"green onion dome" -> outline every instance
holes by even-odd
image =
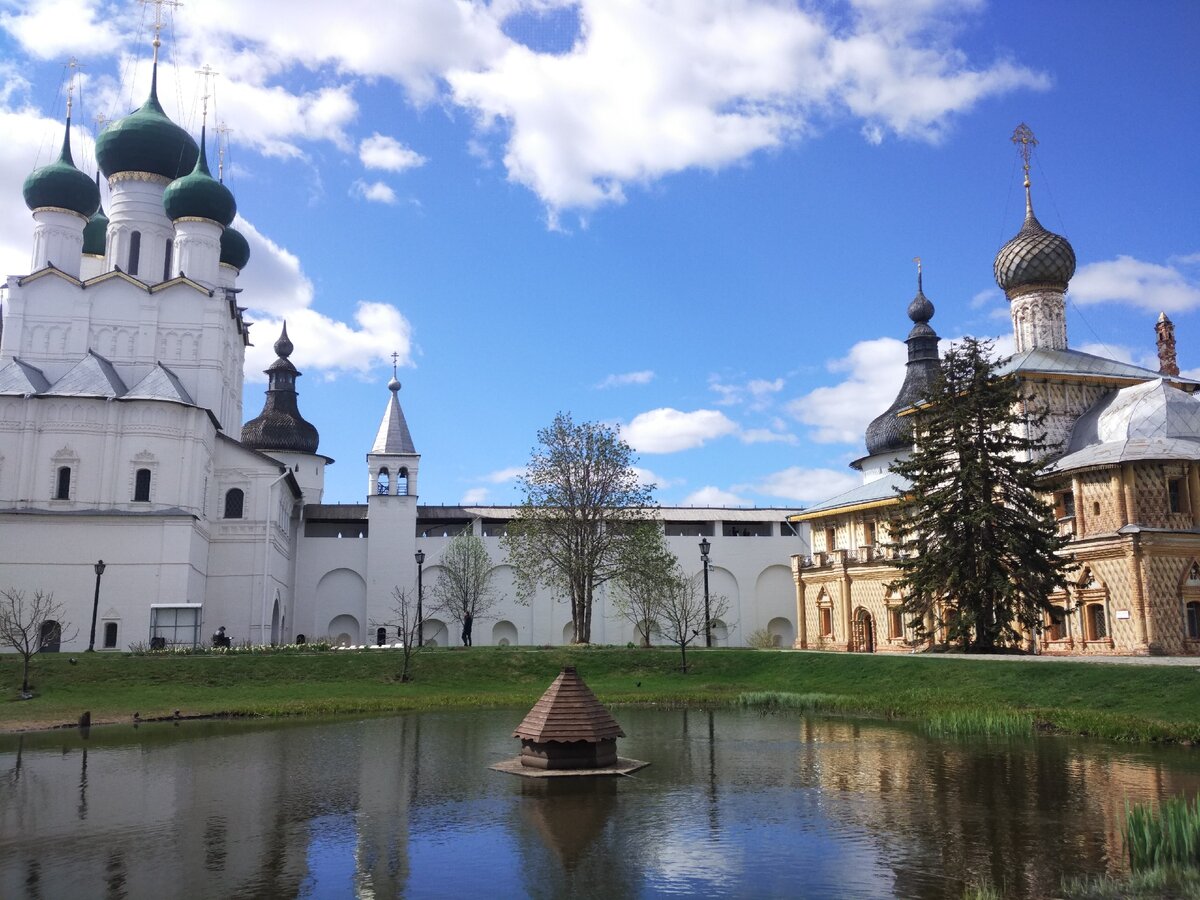
[[[139,109],[112,124],[97,138],[95,149],[101,171],[108,177],[125,172],[147,172],[169,179],[174,179],[192,170],[196,162],[199,150],[195,141],[185,130],[174,123],[167,117],[158,99],[156,90],[157,72],[155,68],[149,97]]]
[[[220,244],[220,263],[231,265],[239,271],[243,270],[248,262],[250,255],[250,248],[247,240],[240,232],[231,227],[226,227],[221,235]]]
[[[229,189],[212,177],[208,167],[204,142],[204,130],[198,158],[191,173],[175,180],[166,188],[163,197],[164,208],[169,218],[173,221],[186,217],[203,218],[217,222],[224,227],[231,223],[236,213],[236,203]]]
[[[109,220],[101,204],[96,212],[91,216],[84,229],[83,236],[83,254],[104,256],[106,250],[106,239]]]
[[[52,207],[70,210],[88,218],[98,209],[100,202],[99,189],[92,179],[75,167],[70,150],[70,119],[68,115],[60,157],[55,161],[32,172],[26,179],[23,186],[23,195],[29,210]]]

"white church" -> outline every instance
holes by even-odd
[[[46,623],[44,649],[124,651],[132,644],[191,646],[205,643],[220,626],[234,642],[273,643],[328,639],[348,645],[391,643],[392,589],[427,587],[439,576],[438,560],[450,538],[467,528],[483,538],[496,565],[492,584],[502,599],[488,620],[474,623],[475,644],[544,645],[571,640],[570,604],[546,593],[520,605],[498,541],[515,508],[420,505],[418,452],[405,419],[394,372],[377,436],[364,435],[366,496],[349,503],[326,503],[318,430],[299,414],[292,343],[282,329],[261,414],[243,422],[243,365],[251,334],[238,301],[238,275],[249,262],[249,245],[231,225],[237,208],[232,193],[209,172],[203,128],[198,142],[167,116],[157,98],[157,57],[148,98],[138,110],[106,127],[96,141],[96,157],[110,194],[104,210],[97,182],[72,162],[69,110],[59,159],[28,176],[23,195],[33,217],[30,273],[8,278],[0,294],[0,589],[51,592],[64,607],[63,621]],[[798,510],[663,508],[660,513],[669,544],[687,570],[701,570],[700,540],[710,541],[709,590],[728,599],[730,611],[714,625],[715,644],[741,645],[761,631],[786,648],[797,638],[791,556],[808,554],[807,527],[786,522]],[[593,642],[623,645],[638,638],[601,590],[593,620]],[[459,644],[458,628],[434,617],[424,625],[425,641],[443,646]]]

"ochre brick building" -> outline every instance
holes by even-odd
[[[1010,301],[1016,351],[1001,372],[1022,382],[1029,407],[1049,413],[1041,430],[1052,454],[1043,481],[1076,564],[1069,589],[1051,598],[1067,612],[1061,624],[1048,621],[1032,640],[1040,652],[1067,654],[1145,654],[1200,655],[1200,399],[1194,394],[1200,383],[1179,376],[1172,323],[1163,313],[1156,324],[1161,369],[1155,371],[1068,348],[1064,298],[1075,267],[1075,254],[1067,239],[1044,229],[1035,217],[1026,176],[1027,215],[1019,233],[1001,248],[994,262],[995,279]],[[851,464],[863,473],[863,485],[792,517],[811,526],[813,555],[792,557],[797,591],[797,648],[909,652],[918,646],[901,613],[893,546],[889,546],[888,521],[905,483],[889,470],[891,463],[911,452],[899,416],[919,400],[938,366],[937,336],[929,324],[934,312],[918,278],[918,294],[907,310],[914,324],[907,341],[909,355],[905,380],[894,404],[868,426],[866,437],[868,455]],[[934,635],[920,647],[942,640],[945,634],[928,623]]]

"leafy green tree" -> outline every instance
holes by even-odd
[[[524,476],[518,479],[526,495],[516,516],[510,521],[502,543],[516,572],[518,600],[528,602],[539,587],[546,587],[571,600],[574,643],[589,643],[595,589],[621,573],[633,548],[653,538],[661,527],[655,517],[651,486],[642,484],[633,468],[634,454],[615,429],[600,423],[575,423],[569,414],[560,412],[550,426],[538,432],[539,446],[534,448]]]
[[[432,607],[443,610],[461,626],[469,615],[474,620],[485,616],[495,605],[498,599],[491,585],[493,565],[483,541],[469,530],[464,530],[448,543],[438,562],[441,571],[429,593]]]
[[[903,575],[896,584],[905,592],[904,610],[918,636],[926,635],[929,620],[946,629],[947,640],[982,652],[1020,643],[1020,627],[1033,631],[1046,613],[1059,617],[1048,596],[1063,585],[1072,562],[1061,554],[1069,539],[1058,534],[1054,514],[1037,482],[1045,446],[1037,433],[1046,415],[1031,408],[1016,378],[998,376],[992,342],[968,337],[945,354],[928,399],[910,417],[916,448],[909,458],[894,463],[891,470],[910,481],[892,524],[893,537],[903,553],[897,563]]]

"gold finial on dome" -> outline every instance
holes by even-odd
[[[73,94],[78,71],[82,66],[73,55],[68,61],[66,65],[69,72],[67,83],[67,89],[66,112],[68,119],[71,117],[73,104]]]
[[[1014,144],[1018,144],[1018,152],[1022,159],[1024,172],[1024,185],[1026,196],[1027,214],[1032,214],[1032,209],[1030,189],[1031,185],[1029,177],[1030,163],[1033,147],[1037,146],[1038,142],[1032,131],[1025,123],[1021,123],[1014,131],[1011,140]]]

